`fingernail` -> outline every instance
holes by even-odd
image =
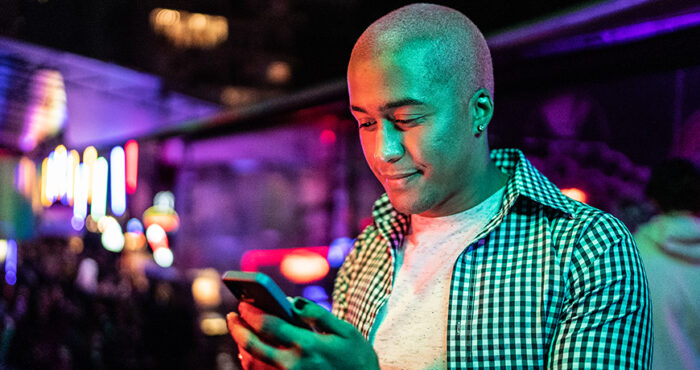
[[[295,300],[294,305],[295,309],[299,311],[303,310],[306,305],[309,302],[305,299],[300,297],[297,297]]]

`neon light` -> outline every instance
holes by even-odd
[[[294,283],[303,284],[319,280],[326,276],[330,268],[326,259],[319,254],[307,251],[299,251],[285,255],[280,265],[280,270],[284,276]]]
[[[85,163],[89,171],[90,175],[90,183],[88,189],[88,203],[92,203],[92,187],[93,189],[92,181],[92,177],[94,164],[97,159],[98,155],[97,150],[93,146],[89,146],[84,150],[83,155],[83,163]]]
[[[125,213],[126,209],[125,168],[125,154],[123,148],[118,145],[111,150],[110,157],[110,178],[111,200],[111,209],[113,214],[117,216],[121,216]]]
[[[171,266],[173,262],[174,258],[172,251],[166,247],[157,247],[153,254],[153,257],[156,263],[160,266],[166,268]]]
[[[583,191],[577,188],[568,188],[564,189],[561,189],[561,192],[565,195],[575,200],[580,202],[585,203],[587,202],[588,198],[587,194]]]
[[[108,171],[108,163],[104,157],[98,157],[93,166],[92,181],[92,195],[91,216],[97,221],[106,214],[107,189]]]
[[[134,140],[129,140],[125,146],[126,162],[125,166],[126,174],[126,190],[127,194],[133,194],[136,190],[137,186],[138,172],[138,156],[139,150],[138,143]]]
[[[7,250],[5,262],[5,278],[6,282],[10,285],[14,285],[16,283],[17,271],[17,243],[11,239],[7,241]]]
[[[249,250],[244,253],[241,258],[241,270],[249,272],[253,272],[258,271],[259,267],[266,266],[276,266],[280,264],[286,255],[300,251],[306,251],[318,254],[322,256],[327,255],[329,247],[327,246],[320,246],[316,247],[307,247],[303,248],[281,249],[259,250]]]
[[[88,198],[88,192],[90,181],[89,170],[85,163],[80,163],[77,167],[74,173],[74,192],[73,213],[73,217],[76,221],[72,222],[73,228],[79,231],[83,228],[84,221],[87,216]]]

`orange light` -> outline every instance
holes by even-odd
[[[179,218],[177,214],[159,214],[153,213],[149,214],[148,211],[144,215],[144,225],[147,227],[153,224],[157,224],[161,226],[166,232],[171,232],[176,231],[179,227]]]
[[[296,251],[285,256],[280,266],[280,270],[284,276],[294,283],[303,284],[319,280],[326,276],[330,268],[326,259],[319,254],[307,251]]]
[[[125,144],[126,162],[126,190],[127,194],[133,194],[137,188],[138,168],[138,156],[139,150],[138,143],[134,140],[130,140]]]
[[[583,203],[587,203],[587,194],[583,191],[577,188],[567,188],[561,190],[563,194],[575,200]]]
[[[327,255],[329,247],[327,246],[319,246],[315,247],[296,248],[286,249],[254,250],[247,251],[241,256],[241,271],[252,272],[258,271],[261,266],[272,266],[279,265],[287,255],[299,251],[308,251],[323,256]]]

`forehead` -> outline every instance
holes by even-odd
[[[432,60],[433,44],[427,40],[420,40],[405,44],[400,48],[388,48],[375,54],[351,58],[348,68],[348,84],[351,104],[369,104],[378,100],[389,100],[397,98],[408,98],[423,99],[437,88],[436,84],[441,80],[439,75],[441,68],[438,68]],[[373,101],[364,102],[369,99]]]

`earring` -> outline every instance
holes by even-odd
[[[480,133],[481,132],[484,130],[484,125],[482,124],[478,126],[477,129]]]
[[[481,124],[477,126],[477,134],[476,132],[475,137],[480,137],[484,129],[484,125],[482,124]]]

